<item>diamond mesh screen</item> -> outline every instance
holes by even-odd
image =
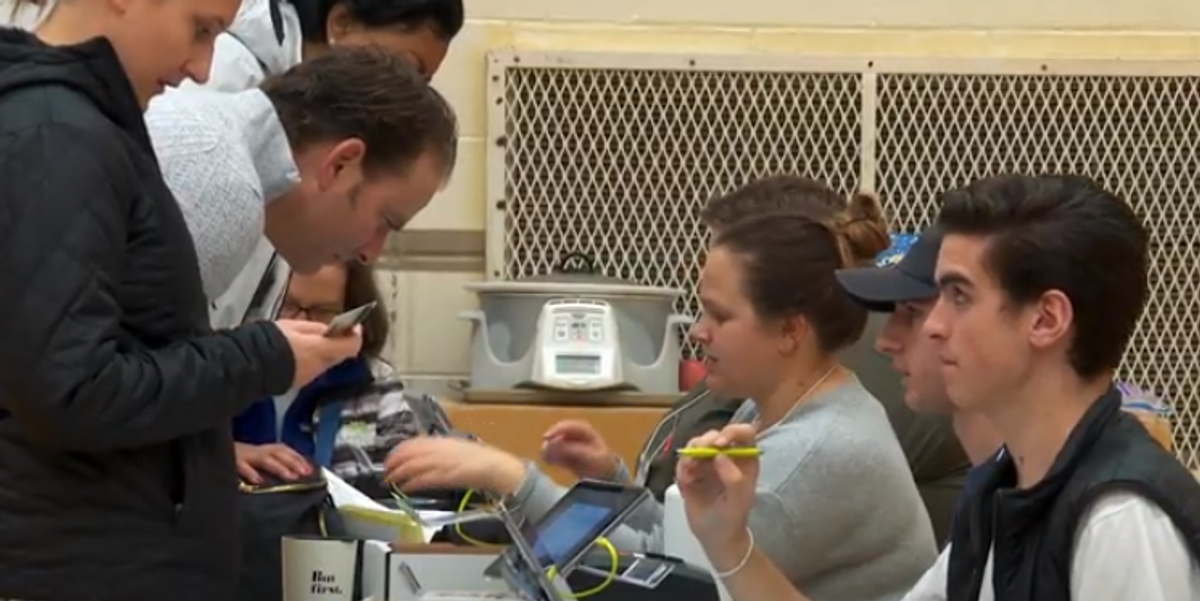
[[[699,312],[694,287],[707,237],[698,213],[707,199],[765,174],[807,172],[848,192],[857,186],[860,154],[860,76],[856,74],[733,73],[590,69],[509,68],[505,78],[505,276],[512,278],[548,273],[567,252],[582,252],[593,257],[601,273],[642,283],[687,289],[678,310],[693,315]]]
[[[706,239],[697,214],[706,199],[767,173],[798,173],[825,180],[846,193],[871,180],[900,229],[925,227],[936,213],[935,193],[984,175],[1005,172],[1076,172],[1099,178],[1130,201],[1153,232],[1152,299],[1123,365],[1122,376],[1167,396],[1175,406],[1176,443],[1180,457],[1193,466],[1200,453],[1200,262],[1200,208],[1195,203],[1200,187],[1200,78],[1180,77],[906,74],[844,72],[714,71],[594,67],[561,68],[513,61],[497,71],[498,108],[491,130],[503,132],[491,168],[502,168],[503,191],[490,227],[502,227],[503,249],[495,276],[514,278],[546,273],[569,251],[591,254],[605,275],[689,290],[678,309],[694,314],[698,309],[693,290]],[[874,160],[863,160],[864,139]]]
[[[936,193],[985,175],[1006,172],[1087,174],[1103,182],[1130,202],[1152,232],[1151,298],[1122,366],[1122,377],[1165,395],[1175,406],[1176,443],[1180,457],[1190,464],[1196,461],[1200,447],[1200,242],[1200,125],[1200,77],[1085,77],[1021,75],[933,75],[881,74],[878,79],[876,184],[880,195],[889,201],[890,213],[906,228],[924,228],[936,213]]]

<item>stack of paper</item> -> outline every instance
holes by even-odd
[[[402,510],[388,508],[375,501],[347,483],[329,470],[325,468],[324,475],[328,485],[328,491],[335,505],[346,521],[349,536],[363,540],[378,540],[392,542],[415,543],[426,542],[430,539],[419,522],[419,518]]]
[[[490,509],[477,509],[460,512],[416,510],[398,499],[398,509],[388,508],[372,499],[340,478],[328,469],[323,469],[328,486],[328,491],[335,505],[346,520],[350,536],[361,540],[379,540],[411,544],[429,542],[435,533],[445,526],[494,517],[496,513]]]

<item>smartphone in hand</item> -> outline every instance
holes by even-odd
[[[354,327],[363,323],[372,310],[374,309],[377,303],[373,301],[371,302],[344,312],[335,317],[329,324],[323,336],[330,337],[336,337],[348,334]]]

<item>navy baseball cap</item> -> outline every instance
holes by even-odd
[[[935,278],[935,270],[942,237],[941,233],[935,230],[927,230],[918,237],[898,261],[880,266],[840,269],[836,273],[837,280],[848,294],[871,311],[888,312],[894,311],[896,303],[929,299],[939,294]]]

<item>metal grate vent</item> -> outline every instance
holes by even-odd
[[[935,193],[989,174],[1008,172],[1085,174],[1100,180],[1130,202],[1152,233],[1151,298],[1123,363],[1122,377],[1154,389],[1176,403],[1176,441],[1181,458],[1193,463],[1200,453],[1200,258],[1200,107],[1200,77],[1168,77],[882,74],[878,75],[876,184],[879,194],[890,202],[890,212],[904,228],[923,228],[936,214]]]
[[[694,284],[706,239],[697,217],[702,203],[755,177],[773,173],[798,173],[825,180],[846,193],[861,185],[878,191],[901,230],[922,229],[936,213],[935,193],[984,175],[1003,172],[1078,172],[1096,177],[1128,198],[1153,232],[1152,299],[1126,358],[1122,376],[1171,398],[1176,408],[1176,439],[1180,457],[1193,466],[1200,455],[1200,209],[1195,202],[1200,189],[1200,78],[1159,63],[1078,62],[1053,70],[1034,62],[985,63],[957,61],[892,64],[852,60],[709,59],[699,68],[694,60],[656,56],[501,53],[492,56],[494,105],[488,127],[499,143],[491,156],[489,194],[496,207],[489,225],[489,270],[492,277],[522,277],[546,272],[568,251],[591,253],[606,275],[690,290],[679,309],[695,313]]]
[[[847,191],[855,189],[859,172],[859,74],[719,73],[664,71],[515,68],[507,70],[505,88],[504,277],[515,278],[547,273],[568,252],[591,254],[602,273],[643,283],[688,289],[679,309],[689,315],[699,311],[693,290],[707,236],[698,219],[699,211],[707,199],[767,173],[810,173]]]

